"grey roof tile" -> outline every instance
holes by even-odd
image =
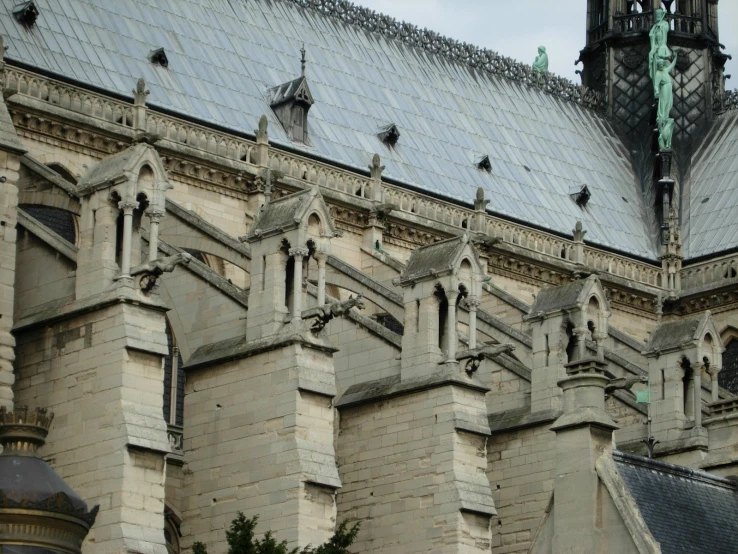
[[[448,198],[469,203],[480,185],[493,200],[489,208],[519,220],[527,220],[557,232],[569,234],[576,219],[582,219],[591,242],[647,257],[657,256],[656,246],[641,216],[642,204],[632,169],[622,157],[623,146],[611,128],[598,114],[539,91],[471,68],[296,5],[289,0],[252,0],[244,3],[221,0],[175,0],[111,2],[107,0],[38,0],[42,15],[32,33],[20,30],[10,14],[11,0],[6,0],[0,18],[9,48],[6,56],[128,96],[137,78],[144,75],[151,90],[150,104],[250,134],[262,113],[269,115],[272,140],[364,170],[367,156],[378,150],[386,159],[385,176]],[[309,121],[310,145],[291,144],[266,102],[266,90],[299,76],[299,47],[304,41],[308,52],[308,79],[316,102]],[[387,153],[375,135],[378,125],[396,122],[403,133],[397,148]],[[586,181],[594,196],[586,211],[566,199],[569,186]],[[494,158],[493,175],[470,170],[470,152],[488,153]],[[145,56],[152,48],[164,46],[171,60],[169,70],[151,67]],[[522,163],[531,168],[533,175],[522,169]]]
[[[662,554],[691,554],[695,553],[734,554],[738,543],[738,491],[735,483],[707,473],[615,451],[612,456],[619,472],[635,501],[653,537],[660,545]]]

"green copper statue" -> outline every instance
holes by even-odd
[[[538,49],[538,55],[535,60],[532,67],[534,72],[539,73],[544,73],[548,72],[548,68],[549,62],[548,57],[545,46],[540,46]]]
[[[665,18],[665,12],[662,8],[658,8],[655,12],[655,16],[656,22],[649,32],[650,40],[649,65],[649,75],[654,83],[655,89],[655,74],[657,69],[656,64],[656,57],[662,47],[667,48],[667,36],[669,29],[669,25]]]
[[[544,83],[545,75],[548,71],[548,65],[549,61],[545,46],[539,46],[538,51],[538,55],[535,60],[532,66],[533,73],[536,77],[536,83],[539,87]]]
[[[676,55],[670,63],[669,60],[670,52],[666,46],[662,46],[657,53],[654,60],[656,70],[654,77],[654,84],[655,96],[658,102],[657,117],[657,122],[659,134],[659,146],[662,150],[671,148],[674,119],[670,117],[670,113],[673,106],[673,85],[670,73],[676,65]]]

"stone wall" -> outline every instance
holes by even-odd
[[[279,538],[295,545],[320,544],[333,534],[335,522],[334,491],[339,485],[333,446],[333,427],[334,417],[330,394],[311,392],[317,380],[333,385],[331,355],[296,343],[237,360],[213,365],[205,369],[188,369],[185,397],[183,523],[186,547],[198,540],[207,543],[210,554],[220,554],[226,551],[225,531],[239,510],[249,517],[259,515],[259,532],[270,528]]]
[[[48,441],[42,453],[58,473],[89,505],[100,504],[100,512],[96,523],[87,538],[85,552],[97,554],[113,552],[140,552],[166,554],[163,531],[164,491],[164,455],[169,449],[166,428],[162,415],[163,377],[162,356],[166,351],[163,314],[145,308],[122,304],[114,304],[55,324],[18,332],[15,393],[20,404],[46,407],[55,414]]]
[[[485,450],[486,437],[457,430],[456,425],[461,414],[485,417],[484,399],[481,393],[443,385],[430,390],[341,410],[337,447],[338,463],[343,486],[338,495],[339,519],[359,519],[364,523],[353,550],[364,553],[473,553],[490,552],[490,513],[484,514],[480,506],[471,504],[467,483],[480,484],[490,502],[484,509],[493,512],[487,482],[476,483],[486,467]]]

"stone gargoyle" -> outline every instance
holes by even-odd
[[[498,357],[503,354],[509,354],[515,350],[514,344],[505,343],[503,344],[489,344],[473,349],[461,351],[457,354],[456,359],[460,362],[466,360],[465,370],[467,374],[471,376],[479,367],[483,359],[493,359]]]
[[[310,318],[314,320],[311,326],[311,331],[317,333],[323,330],[328,323],[336,317],[346,316],[352,308],[364,309],[363,293],[360,293],[357,297],[351,296],[346,301],[338,301],[326,304],[303,312],[302,318],[306,320]]]
[[[605,388],[606,399],[617,390],[630,390],[635,384],[648,382],[648,378],[645,376],[639,376],[637,377],[620,378],[612,379],[610,382]]]
[[[155,287],[160,276],[164,273],[172,272],[177,265],[187,265],[192,260],[192,256],[185,252],[181,252],[175,255],[159,258],[140,265],[131,270],[131,277],[140,276],[139,283],[141,290],[148,293]]]

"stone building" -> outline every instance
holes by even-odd
[[[271,529],[294,546],[322,543],[344,519],[364,522],[353,550],[364,553],[659,552],[731,552],[736,539],[738,427],[738,93],[726,91],[717,0],[589,0],[581,86],[498,55],[336,0],[6,1],[0,9],[3,97],[0,103],[0,406],[45,408],[55,413],[41,456],[98,515],[83,545],[83,553],[179,553],[201,540],[216,554],[225,552],[225,530],[237,512],[260,516],[259,530]],[[663,8],[674,57],[674,148],[659,151],[654,134],[654,92],[649,80],[649,33],[656,8]]]

